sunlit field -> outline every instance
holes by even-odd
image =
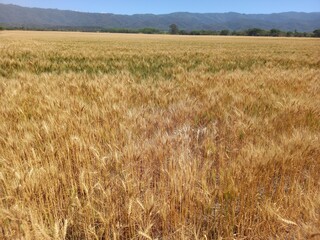
[[[201,37],[158,35],[130,35],[90,33],[29,32],[3,31],[0,37],[0,239],[205,239],[318,239],[320,235],[320,39],[226,37]]]

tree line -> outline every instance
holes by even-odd
[[[154,28],[131,29],[123,28],[100,29],[95,27],[96,28],[85,28],[79,27],[75,28],[67,27],[63,27],[49,28],[36,28],[16,27],[6,28],[0,25],[0,30],[33,30],[44,31],[48,30],[53,31],[72,31],[95,32],[122,33],[131,33],[154,34],[161,34],[184,35],[206,35],[239,36],[261,36],[284,37],[320,37],[320,29],[317,29],[312,32],[298,32],[297,30],[293,31],[283,31],[278,29],[274,29],[268,30],[257,28],[251,28],[246,30],[232,31],[227,29],[221,30],[193,30],[189,31],[185,30],[180,30],[176,24],[171,24],[168,31],[165,31]]]
[[[317,29],[312,32],[298,32],[297,30],[293,31],[282,31],[278,29],[274,29],[268,30],[257,28],[252,28],[245,30],[235,31],[231,31],[227,29],[221,30],[220,31],[214,30],[192,30],[194,31],[179,30],[178,26],[175,24],[171,24],[169,27],[169,32],[170,34],[181,35],[221,35],[226,36],[230,35],[235,36],[262,36],[283,37],[320,37],[320,29]]]

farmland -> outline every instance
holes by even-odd
[[[318,39],[226,37],[204,37],[153,35],[126,35],[116,34],[2,31],[0,38],[0,239],[315,239],[320,236],[320,43]]]

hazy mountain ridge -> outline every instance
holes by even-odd
[[[14,5],[0,4],[0,23],[7,26],[18,27],[22,26],[27,27],[40,28],[49,27],[47,28],[63,27],[93,27],[105,29],[120,28],[136,29],[149,27],[163,30],[167,30],[169,25],[173,23],[177,24],[180,29],[191,30],[198,30],[202,29],[209,30],[220,30],[224,29],[235,30],[241,30],[251,28],[257,28],[270,29],[275,28],[287,31],[295,31],[310,32],[316,29],[320,28],[320,12],[309,13],[295,12],[291,12],[268,14],[242,14],[233,12],[223,13],[196,13],[180,12],[168,14],[146,14],[120,15],[108,13],[88,13],[65,10],[50,9],[32,8],[22,7]]]

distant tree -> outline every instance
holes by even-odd
[[[170,32],[169,30],[170,34],[178,34],[179,33],[179,29],[177,25],[176,24],[172,24],[169,26],[170,30]]]
[[[295,29],[294,34],[295,37],[302,37],[303,35]]]
[[[291,37],[295,34],[293,32],[289,31],[286,33],[287,38],[288,37]]]
[[[281,31],[278,29],[271,29],[270,32],[270,36],[275,36],[273,37],[280,36],[281,35]]]
[[[245,31],[234,31],[230,34],[234,36],[242,36],[247,35],[247,32]]]
[[[230,34],[230,31],[226,29],[222,30],[221,29],[220,35],[224,35],[225,36]]]
[[[253,29],[248,29],[247,31],[247,35],[250,36],[262,36],[266,35],[266,33],[265,35],[266,31],[262,29],[256,28],[251,28]]]
[[[188,35],[189,33],[185,30],[180,30],[179,33],[179,35]]]
[[[137,32],[140,32],[146,34],[156,34],[160,33],[160,30],[152,28],[144,28],[142,29],[141,29]]]
[[[194,30],[190,32],[190,35],[201,35],[201,32],[197,30]]]
[[[231,32],[232,37],[233,36],[236,36],[240,34],[238,32],[234,30],[234,31]]]
[[[4,29],[1,25],[0,27],[0,31],[4,30]]]
[[[313,35],[314,37],[318,37],[319,39],[320,35],[320,29],[317,29],[313,31]]]
[[[307,32],[303,32],[302,35],[304,37],[309,37],[309,34]]]

